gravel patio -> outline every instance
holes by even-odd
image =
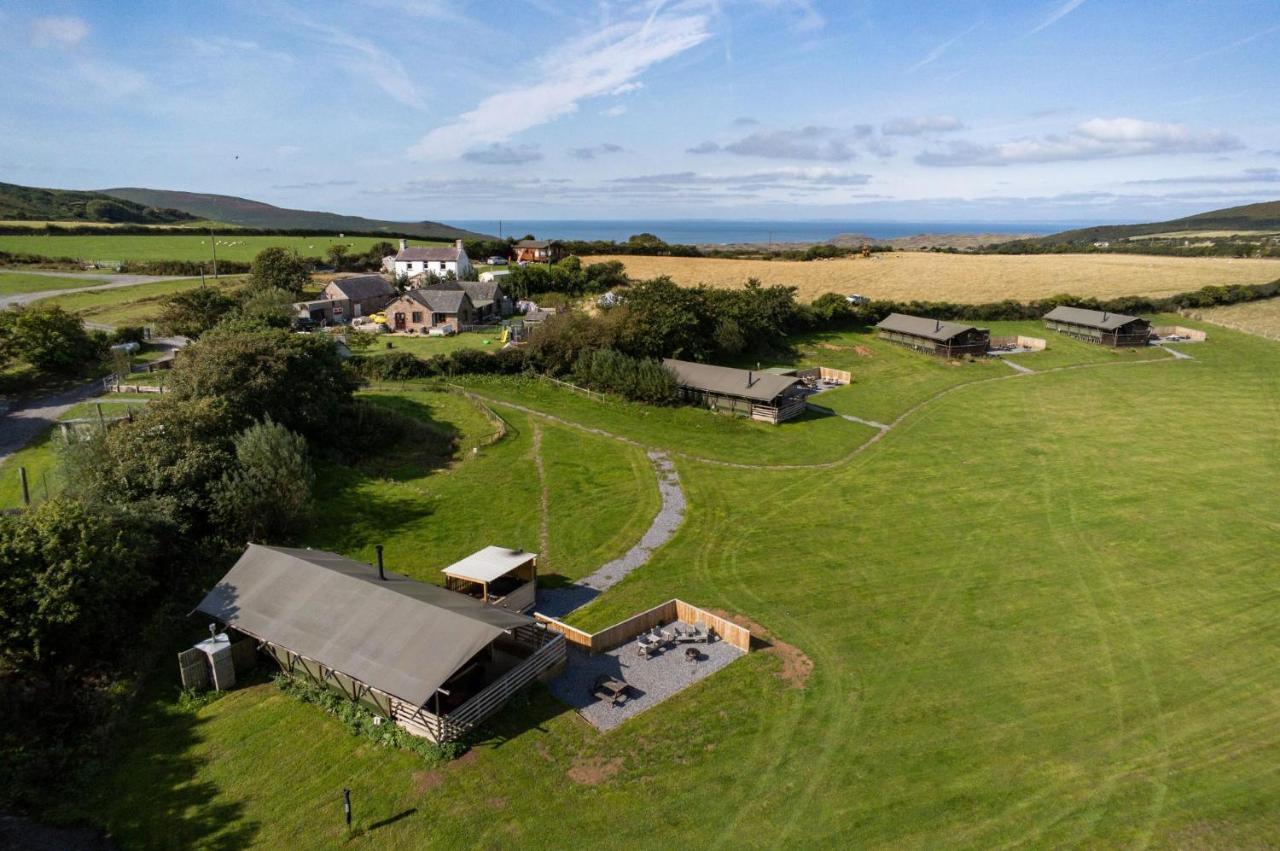
[[[627,719],[660,703],[690,685],[714,673],[745,654],[722,639],[709,644],[676,644],[646,658],[638,654],[638,637],[607,652],[591,655],[570,645],[565,671],[550,683],[549,688],[555,696],[573,708],[595,727],[603,731],[612,729]],[[625,680],[629,686],[627,701],[614,707],[610,701],[596,698],[591,693],[597,678],[603,674]],[[685,648],[696,648],[700,656],[696,662],[686,661]],[[692,627],[687,623],[677,622],[663,628],[675,626],[686,631]]]

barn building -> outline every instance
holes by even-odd
[[[806,408],[806,394],[801,380],[797,377],[664,358],[663,364],[674,374],[685,401],[775,424],[799,416]]]
[[[892,313],[876,325],[879,338],[921,351],[945,357],[986,354],[990,346],[990,334],[989,330],[965,324],[902,314]]]
[[[248,636],[286,671],[339,690],[412,733],[440,742],[459,738],[496,710],[516,691],[565,662],[564,636],[545,630],[531,617],[439,586],[419,582],[382,569],[380,551],[378,568],[328,552],[250,544],[237,562],[195,609],[227,626],[230,644]]]
[[[1047,328],[1078,339],[1113,347],[1147,346],[1151,335],[1150,321],[1137,317],[1118,313],[1065,306],[1058,306],[1043,317]]]

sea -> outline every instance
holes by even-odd
[[[651,233],[672,244],[793,243],[823,242],[841,234],[859,234],[878,239],[889,239],[924,234],[963,234],[986,233],[1043,235],[1098,224],[1090,221],[1021,222],[1017,221],[966,221],[777,220],[715,219],[629,220],[594,219],[490,220],[449,220],[452,225],[477,232],[519,238],[529,233],[541,239],[624,241],[634,234]]]

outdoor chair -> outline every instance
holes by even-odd
[[[637,641],[637,655],[644,658],[649,658],[653,656],[657,649],[656,643],[643,636]]]
[[[685,660],[692,664],[698,662],[701,654],[699,650],[694,647],[687,647],[685,650]]]

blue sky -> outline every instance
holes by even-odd
[[[635,2],[404,0],[173,2],[0,2],[0,181],[86,189],[129,185],[235,194],[281,205],[399,219],[717,217],[721,218],[966,220],[1145,220],[1280,197],[1280,4],[1274,0],[1024,0],[1020,2],[822,2],[818,0],[686,0]]]

